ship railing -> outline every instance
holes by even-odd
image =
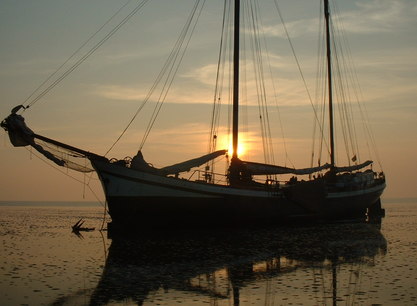
[[[197,169],[193,171],[187,180],[192,181],[204,183],[216,184],[221,185],[228,185],[228,178],[226,174],[216,173]],[[265,190],[275,191],[279,189],[286,184],[286,181],[282,181],[275,179],[269,178],[263,179],[257,178],[253,178],[253,188],[259,188]]]
[[[228,182],[227,175],[225,174],[211,172],[197,169],[192,172],[192,173],[188,178],[189,181],[193,181],[200,182],[216,184],[222,185],[226,185]]]

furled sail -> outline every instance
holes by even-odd
[[[322,166],[310,168],[297,169],[279,166],[259,163],[243,161],[242,163],[249,172],[253,175],[262,175],[285,174],[295,174],[300,175],[311,174],[323,170],[330,168],[330,164],[326,164]]]
[[[310,174],[331,168],[331,165],[327,163],[321,166],[309,168],[298,169],[279,166],[266,164],[251,162],[243,161],[242,163],[247,170],[253,175],[263,175],[284,174],[288,174],[305,175]],[[335,167],[334,170],[336,173],[345,172],[349,172],[359,170],[372,164],[374,161],[369,160],[365,162],[357,165],[342,167]]]
[[[349,172],[359,170],[363,168],[372,164],[374,162],[370,160],[369,160],[365,162],[357,165],[342,167],[335,167],[335,171],[338,173],[343,172]]]
[[[161,168],[157,168],[153,167],[146,162],[143,157],[141,151],[138,151],[137,155],[133,157],[131,164],[131,168],[134,169],[150,173],[158,174],[163,175],[177,174],[183,172],[189,171],[192,168],[200,166],[205,163],[218,157],[226,154],[227,150],[220,150],[205,155],[200,157],[189,160],[169,166]]]
[[[219,150],[212,153],[204,155],[200,157],[196,158],[186,161],[169,166],[159,169],[164,175],[173,174],[189,171],[191,168],[200,166],[218,157],[227,153],[227,150]]]

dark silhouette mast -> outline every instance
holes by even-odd
[[[333,105],[332,82],[332,70],[331,63],[332,65],[331,56],[331,48],[330,25],[330,17],[329,2],[328,0],[324,0],[324,10],[326,25],[326,35],[327,57],[327,61],[328,83],[329,105],[329,118],[330,140],[330,149],[331,169],[335,168],[335,159],[334,138],[334,133],[333,110]]]
[[[240,17],[240,0],[235,0],[234,3],[234,46],[233,69],[234,74],[233,79],[233,118],[232,127],[233,149],[233,154],[232,159],[237,159],[238,145],[238,130],[239,108],[239,51]]]

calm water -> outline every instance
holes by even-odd
[[[417,305],[417,203],[416,199],[407,201],[385,201],[386,215],[381,224],[339,224],[267,230],[253,230],[152,234],[143,235],[134,240],[129,239],[107,238],[107,232],[100,232],[104,208],[97,204],[91,205],[67,203],[0,203],[0,305],[203,305],[379,305]],[[71,232],[71,226],[81,218],[85,219],[84,227],[96,227],[95,231],[83,232],[81,238]]]

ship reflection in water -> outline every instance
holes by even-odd
[[[374,265],[374,257],[386,253],[387,243],[380,231],[380,224],[350,223],[302,227],[254,230],[201,231],[190,233],[153,233],[130,239],[113,237],[107,256],[105,267],[101,279],[91,296],[90,305],[103,305],[121,302],[129,304],[170,304],[175,302],[195,305],[203,303],[234,305],[255,304],[277,304],[294,301],[317,304],[335,304],[339,301],[356,301],[366,294],[360,287],[360,270],[365,267]]]

